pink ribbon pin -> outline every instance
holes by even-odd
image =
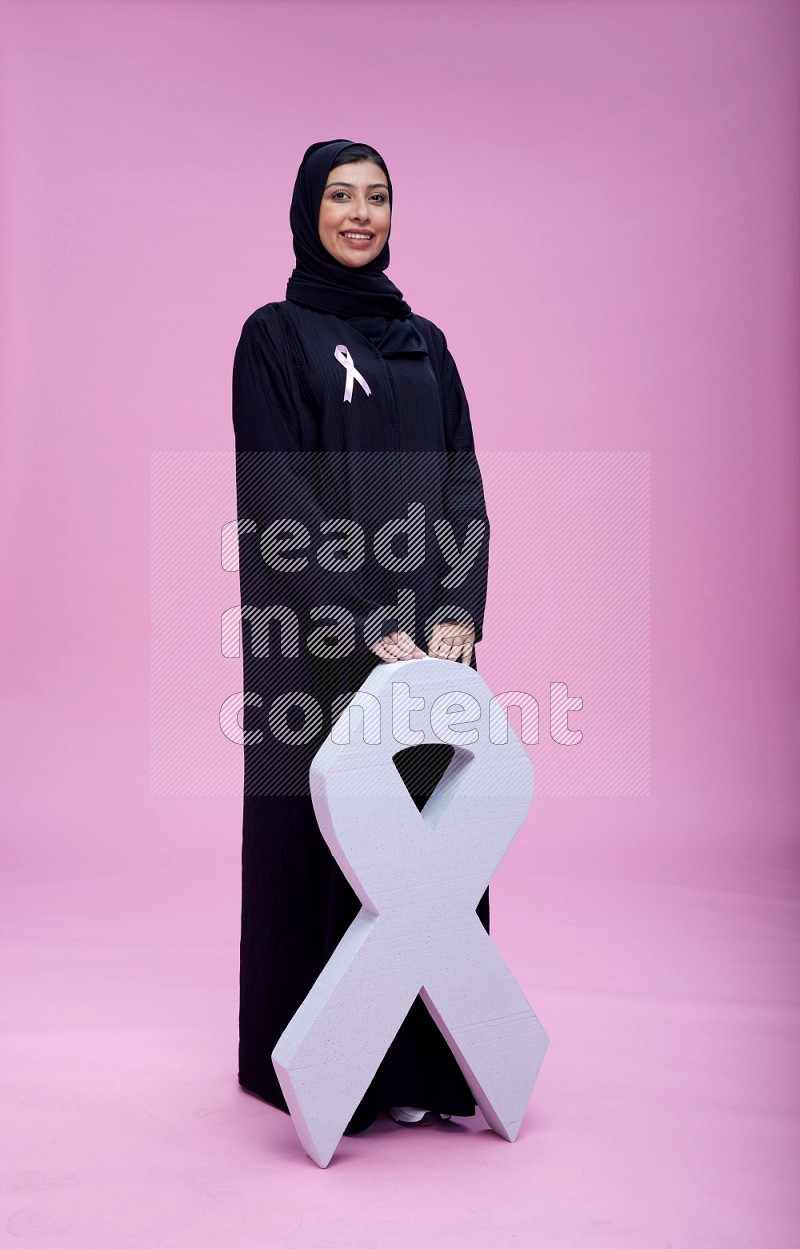
[[[346,345],[340,344],[335,347],[334,355],[336,359],[346,370],[346,380],[343,401],[352,402],[353,386],[354,380],[360,384],[367,395],[371,394],[370,388],[362,374],[356,368],[351,353]]]

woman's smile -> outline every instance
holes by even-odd
[[[359,248],[368,247],[374,237],[373,233],[367,232],[357,232],[343,231],[339,234],[347,243]]]

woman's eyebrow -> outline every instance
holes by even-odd
[[[327,184],[326,189],[332,186],[339,186],[354,187],[354,184],[342,181],[335,181]],[[368,184],[368,189],[375,187],[383,187],[388,190],[388,184],[381,182],[375,182],[377,183]]]

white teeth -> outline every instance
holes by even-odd
[[[362,239],[367,240],[372,236],[365,234],[360,234],[353,232],[342,232],[345,237],[357,239]]]

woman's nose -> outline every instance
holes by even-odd
[[[361,204],[355,204],[352,209],[351,216],[356,220],[363,221],[369,218],[369,206],[365,203]]]

